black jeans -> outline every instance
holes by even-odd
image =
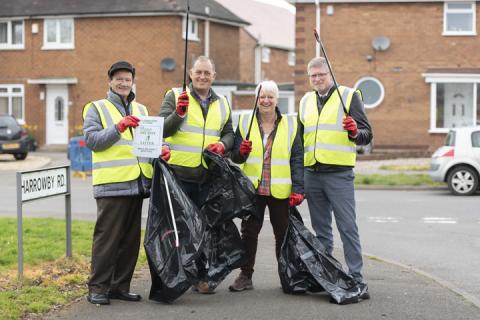
[[[241,226],[242,239],[244,243],[246,252],[246,264],[241,267],[242,274],[251,279],[253,273],[258,242],[258,235],[260,232],[263,225],[265,209],[267,205],[270,213],[270,221],[272,225],[275,238],[275,248],[277,260],[279,256],[281,247],[288,225],[288,213],[289,215],[288,199],[277,199],[271,196],[265,196],[257,195],[256,197],[257,215],[260,219],[252,215],[247,220],[243,220]]]

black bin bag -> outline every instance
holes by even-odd
[[[208,177],[203,187],[208,191],[206,199],[201,209],[202,216],[206,217],[208,224],[204,248],[204,252],[208,262],[208,271],[207,280],[210,288],[216,288],[231,271],[242,266],[245,262],[245,253],[243,244],[238,229],[231,219],[245,217],[256,214],[255,201],[255,188],[251,182],[238,167],[231,163],[225,158],[205,149],[204,157],[208,164]]]
[[[202,214],[207,218],[209,226],[217,226],[222,225],[225,221],[230,221],[234,218],[242,218],[252,214],[256,214],[255,205],[255,196],[256,192],[252,183],[243,173],[240,168],[232,164],[225,158],[209,151],[205,149],[204,156],[208,164],[208,177],[204,185],[208,192],[206,199],[201,209]]]
[[[205,253],[207,257],[209,266],[208,271],[208,284],[210,288],[214,289],[220,284],[231,271],[245,264],[245,249],[239,232],[233,221],[228,221],[221,225],[213,227],[208,231],[208,239],[205,246]]]
[[[189,197],[184,193],[170,168],[161,160],[156,160],[154,166],[149,211],[144,240],[144,245],[151,273],[152,283],[149,298],[156,301],[167,302],[172,302],[184,293],[197,278],[197,271],[194,261],[199,254],[203,245],[206,223]],[[179,246],[177,247],[172,217],[168,200],[165,179],[167,183],[179,238]]]
[[[296,208],[292,208],[289,217],[289,225],[283,242],[279,259],[279,274],[283,291],[292,294],[300,294],[308,292],[316,292],[325,291],[331,296],[331,301],[340,304],[346,304],[358,302],[360,292],[353,278],[344,272],[341,264],[333,257],[325,251],[324,247],[318,239],[304,226],[299,213]]]

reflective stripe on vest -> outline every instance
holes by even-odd
[[[207,166],[203,158],[203,150],[210,144],[220,141],[221,133],[230,115],[230,109],[225,97],[219,95],[218,99],[209,105],[206,118],[203,116],[202,107],[194,97],[190,94],[190,91],[187,87],[187,92],[189,96],[189,104],[187,114],[177,132],[173,135],[165,139],[169,146],[171,151],[170,164],[188,167],[197,167],[202,164],[206,168]],[[175,102],[177,102],[182,89],[180,88],[172,88],[175,96]]]
[[[125,130],[121,135],[120,139],[109,148],[104,151],[92,151],[92,177],[93,185],[131,181],[137,179],[140,175],[140,171],[146,178],[152,179],[153,168],[148,158],[137,158],[133,153],[132,142],[133,138],[130,130]],[[97,109],[103,128],[108,128],[116,125],[123,117],[116,107],[107,98],[86,104],[83,111],[84,120],[91,105]],[[133,116],[147,116],[148,114],[146,107],[135,102],[131,102]]]
[[[355,166],[356,152],[355,143],[349,140],[347,131],[343,129],[343,124],[344,114],[338,91],[335,91],[330,97],[318,115],[317,96],[314,92],[307,92],[300,102],[299,118],[304,126],[304,165],[309,166],[313,165],[317,162],[327,164],[350,166]],[[352,98],[355,91],[350,88],[340,86],[339,89],[346,107],[349,111]]]
[[[282,119],[278,124],[272,146],[271,159],[271,164],[270,191],[272,196],[278,199],[285,199],[289,197],[292,185],[290,161],[292,145],[297,131],[297,122],[295,118],[282,115]],[[239,120],[240,132],[243,139],[245,139],[250,122],[253,121],[249,138],[252,142],[252,150],[245,163],[240,166],[244,173],[252,182],[256,189],[262,176],[263,167],[264,151],[263,141],[257,121],[256,114],[252,119],[252,115],[242,115]]]

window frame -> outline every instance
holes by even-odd
[[[193,18],[189,15],[189,24],[188,41],[200,41],[200,39],[198,35],[199,33],[199,25],[198,20],[197,18]],[[186,16],[185,18],[185,15],[182,19],[182,39],[185,40]],[[191,27],[195,25],[195,32],[191,32]]]
[[[479,104],[478,99],[477,90],[479,89],[480,81],[480,74],[440,74],[432,73],[428,74],[422,74],[425,78],[425,82],[430,83],[430,124],[429,133],[448,133],[452,128],[436,128],[437,110],[437,102],[436,98],[437,94],[437,83],[448,84],[456,83],[473,84],[473,109],[472,107],[473,119],[472,125],[473,127],[478,120],[477,115],[478,110],[477,109]]]
[[[8,113],[9,115],[13,115],[20,123],[23,123],[25,118],[25,92],[24,85],[22,84],[0,84],[0,88],[6,88],[8,92],[0,92],[0,97],[4,98],[6,97],[8,101],[7,103],[8,107]],[[21,118],[17,118],[12,112],[13,106],[13,99],[14,97],[18,97],[22,98],[21,112],[22,117]],[[20,89],[20,92],[13,92],[13,89]]]
[[[0,43],[0,50],[14,50],[25,49],[25,23],[24,19],[0,19],[0,23],[7,23],[7,42],[5,43]],[[12,36],[13,36],[12,23],[18,21],[22,22],[22,40],[21,44],[13,44],[12,41],[13,41]]]
[[[75,19],[72,17],[62,17],[60,18],[45,18],[43,24],[43,43],[42,50],[68,50],[75,49]],[[71,43],[61,43],[60,40],[61,36],[60,35],[60,20],[71,20],[72,22],[71,39]],[[48,39],[47,21],[55,21],[56,35],[56,42],[51,42],[47,41]]]
[[[261,49],[261,62],[264,63],[269,63],[270,61],[271,51],[270,47],[264,46]]]
[[[476,28],[476,1],[464,1],[460,2],[446,1],[444,3],[443,27],[442,36],[473,36],[477,35]],[[451,31],[447,30],[447,19],[448,15],[454,13],[472,13],[472,31]],[[460,4],[458,3],[465,4],[470,4],[472,8],[468,9],[449,9],[447,4]]]
[[[290,66],[295,66],[296,59],[296,55],[294,50],[290,50],[292,51],[288,51],[288,56],[287,58],[289,67]]]
[[[355,90],[357,90],[360,83],[361,83],[368,80],[372,81],[379,85],[380,89],[380,96],[378,100],[374,103],[372,104],[368,104],[364,102],[364,107],[367,109],[373,109],[379,106],[383,101],[385,97],[385,89],[383,83],[378,79],[374,77],[368,76],[364,77],[363,77],[358,80],[357,81],[354,86]]]

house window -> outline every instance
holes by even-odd
[[[457,73],[430,72],[423,74],[426,82],[431,84],[430,91],[430,133],[446,133],[452,128],[471,126],[479,123],[480,117],[480,74],[476,73],[462,73],[460,69]]]
[[[0,114],[9,114],[22,121],[24,117],[24,90],[23,85],[0,85]]]
[[[192,19],[190,16],[188,24],[188,40],[197,41],[199,41],[198,32],[198,20],[196,19]],[[186,19],[184,16],[182,23],[182,36],[184,40],[185,38],[185,31],[186,23]]]
[[[266,47],[263,47],[261,52],[262,56],[262,63],[269,63],[270,61],[270,48]]]
[[[24,49],[24,24],[23,20],[17,20],[1,21],[0,19],[0,49]]]
[[[65,114],[64,111],[64,101],[62,97],[57,97],[55,100],[55,121],[63,121],[64,119]]]
[[[294,66],[295,64],[295,52],[293,51],[289,51],[288,54],[288,65],[290,66]]]
[[[476,35],[476,13],[475,2],[469,1],[471,2],[445,2],[444,7],[444,26],[443,35]]]
[[[66,18],[64,19],[44,19],[44,45],[42,49],[50,50],[51,49],[57,50],[58,49],[74,49],[74,20],[71,18]]]
[[[384,98],[384,88],[382,83],[378,79],[371,77],[364,77],[357,81],[354,87],[361,91],[365,107],[366,108],[374,108],[381,104]]]

